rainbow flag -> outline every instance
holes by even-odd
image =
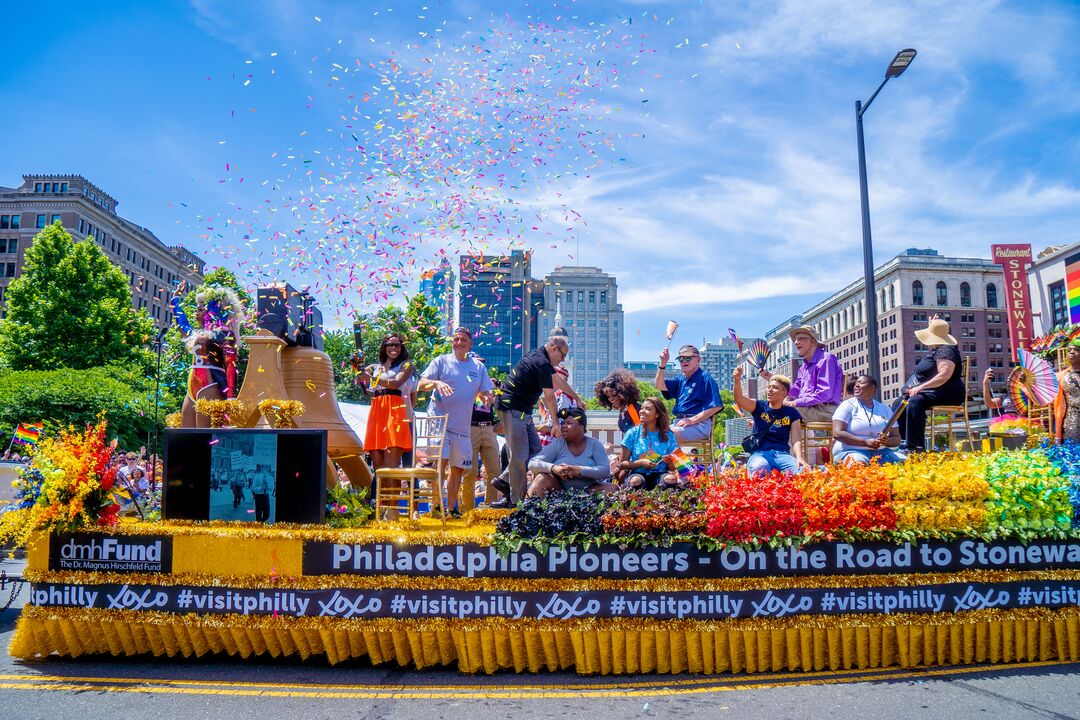
[[[687,454],[680,448],[676,448],[670,455],[677,471],[680,476],[686,476],[692,474],[695,470],[696,466]]]
[[[20,423],[17,428],[14,435],[14,440],[26,445],[34,445],[38,441],[43,425],[42,421],[34,423]]]

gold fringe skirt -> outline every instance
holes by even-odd
[[[713,622],[633,618],[571,621],[531,620],[352,620],[224,615],[215,616],[28,606],[22,612],[10,648],[11,655],[28,660],[55,654],[71,658],[85,655],[199,657],[211,654],[308,658],[323,655],[332,664],[364,658],[375,664],[394,662],[403,667],[455,666],[464,673],[492,673],[502,670],[534,673],[572,669],[581,674],[697,673],[702,674],[840,670],[1045,661],[1080,662],[1080,608],[985,610],[962,613],[794,617],[781,620],[737,620]]]

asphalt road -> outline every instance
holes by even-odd
[[[573,674],[470,676],[450,671],[416,672],[394,667],[357,664],[331,667],[324,662],[277,662],[220,658],[192,661],[114,658],[22,662],[5,655],[18,616],[15,608],[0,614],[0,719],[158,720],[243,719],[403,718],[487,720],[491,718],[586,718],[590,720],[634,718],[737,718],[741,720],[827,717],[887,720],[990,718],[1080,718],[1080,664],[1050,664],[853,672],[703,676],[584,677]],[[21,572],[22,562],[3,559],[0,568],[10,575]],[[8,587],[0,591],[0,607],[8,600]]]

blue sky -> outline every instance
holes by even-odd
[[[537,274],[560,264],[595,264],[617,275],[627,320],[627,359],[653,358],[668,320],[679,320],[683,339],[718,338],[730,327],[753,337],[858,277],[862,269],[853,103],[871,94],[896,50],[910,45],[920,52],[905,76],[890,82],[865,117],[875,254],[879,263],[909,246],[933,247],[949,255],[986,256],[993,242],[1029,242],[1036,248],[1075,241],[1080,213],[1080,49],[1080,7],[1070,2],[692,2],[495,3],[475,2],[359,3],[195,0],[191,2],[19,3],[8,8],[4,26],[14,28],[0,50],[0,101],[5,109],[0,185],[17,185],[23,172],[81,172],[119,199],[119,213],[151,229],[168,244],[184,244],[253,280],[277,272],[344,311],[392,300],[396,284],[413,292],[420,270],[444,254],[532,247]],[[523,125],[496,133],[462,101],[482,96],[493,77]],[[405,176],[371,158],[395,157],[410,131],[424,132],[428,116],[408,118],[415,106],[439,116]],[[431,151],[444,126],[462,136]]]

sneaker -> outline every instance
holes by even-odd
[[[449,511],[448,516],[451,519],[461,519],[462,515],[458,508],[455,508]]]
[[[514,508],[514,504],[512,504],[508,497],[493,503],[489,506],[492,509],[510,509]]]

